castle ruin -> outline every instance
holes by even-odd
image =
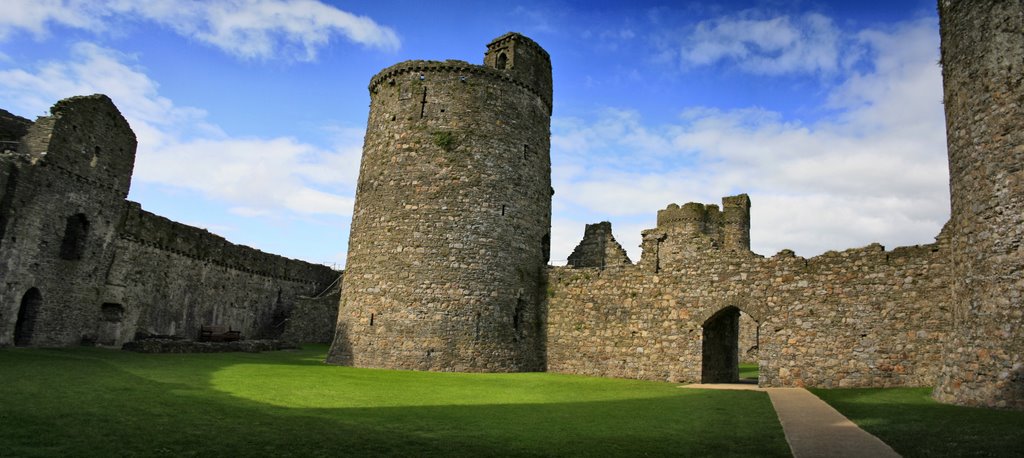
[[[229,323],[252,335],[274,334],[274,316],[290,315],[289,329],[297,339],[323,340],[334,334],[327,362],[361,367],[490,372],[546,370],[554,372],[684,382],[736,382],[741,322],[752,322],[761,386],[867,387],[934,386],[936,399],[957,404],[1024,409],[1024,202],[1024,3],[991,0],[939,1],[952,215],[934,243],[888,250],[876,244],[804,259],[787,250],[767,258],[750,251],[750,197],[726,196],[720,204],[672,204],[658,212],[656,227],[642,232],[642,257],[634,264],[614,238],[610,223],[589,224],[567,267],[548,266],[552,194],[550,172],[551,61],[547,53],[531,39],[511,32],[489,43],[482,66],[459,61],[409,61],[384,69],[370,80],[370,108],[343,287],[337,286],[337,272],[230,244],[212,234],[152,215],[126,199],[134,155],[135,137],[107,97],[67,98],[36,123],[14,121],[0,166],[0,345],[64,346],[86,341],[115,346],[139,333],[176,334],[209,322]],[[337,326],[323,309],[337,304]]]
[[[201,325],[225,325],[250,338],[281,337],[289,320],[295,339],[324,340],[334,327],[322,324],[322,299],[307,299],[327,289],[341,275],[330,268],[285,258],[229,242],[202,229],[181,224],[143,210],[139,204],[126,200],[135,159],[136,137],[109,97],[97,95],[64,99],[51,108],[51,115],[32,122],[11,116],[4,116],[5,148],[0,163],[0,345],[31,346],[68,346],[83,343],[119,348],[125,342],[149,336],[195,338]],[[305,322],[300,317],[315,318],[317,322]]]

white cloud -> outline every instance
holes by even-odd
[[[840,32],[828,17],[813,12],[799,16],[780,16],[765,18],[748,11],[733,17],[725,17],[701,22],[682,40],[679,56],[684,65],[700,66],[714,64],[721,61],[728,61],[745,70],[755,74],[775,75],[799,72],[834,72],[839,68],[840,42]]]
[[[51,0],[7,0],[4,4],[4,12],[0,16],[0,40],[4,40],[15,31],[20,29],[29,32],[39,39],[49,36],[49,27],[50,23],[81,29],[102,29],[101,13],[99,9],[89,6],[93,3],[85,1]]]
[[[313,184],[317,182],[330,185],[347,185],[337,180],[326,183],[320,173],[310,173],[319,169],[330,170],[340,154],[320,149],[289,138],[254,139],[218,138],[178,142],[147,150],[137,158],[135,178],[138,180],[197,190],[210,197],[238,205],[233,212],[245,216],[261,216],[272,214],[272,210],[285,209],[301,214],[351,215],[353,198],[315,188]],[[334,171],[352,167],[351,163]]]
[[[759,107],[724,111],[699,107],[685,109],[679,121],[666,125],[648,125],[637,114],[622,110],[604,110],[593,122],[561,118],[552,125],[556,211],[574,211],[573,219],[612,217],[615,233],[636,261],[640,234],[627,233],[620,224],[653,226],[655,212],[671,202],[697,201],[717,204],[721,196],[747,191],[752,197],[752,244],[755,251],[769,255],[788,247],[805,256],[879,241],[890,246],[930,242],[948,218],[948,178],[940,72],[937,62],[938,32],[932,21],[917,21],[887,31],[865,30],[853,38],[870,53],[869,70],[844,74],[842,83],[830,90],[827,106],[835,114],[810,123],[793,120]]]
[[[92,44],[80,43],[73,46],[69,61],[44,63],[32,71],[21,69],[0,71],[0,98],[11,101],[10,110],[23,113],[43,113],[57,100],[74,95],[104,93],[111,97],[131,125],[139,140],[134,180],[198,191],[211,198],[231,204],[233,213],[245,216],[263,216],[284,211],[305,215],[350,215],[353,203],[350,193],[357,175],[361,137],[352,129],[334,129],[335,142],[327,149],[288,138],[233,138],[205,121],[205,112],[196,108],[176,106],[172,101],[159,95],[159,86],[140,69],[129,65],[130,57]]]
[[[249,59],[267,59],[281,57],[309,60],[315,59],[318,50],[328,45],[335,35],[366,46],[391,51],[399,48],[400,40],[393,29],[379,24],[370,18],[353,14],[315,0],[219,0],[215,1],[157,0],[9,0],[5,5],[5,14],[0,15],[0,41],[18,30],[25,30],[42,39],[47,36],[51,25],[98,31],[108,31],[113,20],[142,20],[154,22],[188,38],[212,45],[230,54]]]

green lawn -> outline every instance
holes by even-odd
[[[757,381],[759,376],[759,366],[757,362],[753,362],[749,363],[745,362],[741,362],[739,365],[739,378],[742,380],[750,380]]]
[[[931,388],[891,388],[887,389],[812,389],[811,391],[834,407],[864,429],[880,438],[901,454],[908,457],[961,456],[1024,456],[1024,412],[1004,411],[939,404],[930,397]]]
[[[788,456],[789,450],[769,400],[763,392],[681,390],[676,384],[537,373],[515,374],[460,374],[355,369],[321,364],[327,347],[317,346],[302,350],[256,354],[173,354],[151,355],[87,348],[53,350],[0,348],[0,456],[237,456],[436,455],[509,456],[568,455],[584,456],[643,455]]]

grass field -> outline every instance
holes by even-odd
[[[306,456],[367,455],[578,456],[639,455],[788,456],[789,450],[769,400],[763,392],[684,390],[674,384],[537,373],[515,374],[453,374],[355,369],[321,364],[327,347],[319,346],[293,352],[147,355],[87,348],[55,350],[1,349],[0,359],[0,456]]]
[[[890,388],[886,389],[839,389],[827,390],[811,389],[811,391],[834,407],[863,429],[877,436],[905,457],[964,456],[992,456],[999,457],[1024,456],[1024,412],[1002,411],[940,404],[930,397],[931,388]]]
[[[759,374],[759,367],[758,363],[754,362],[740,362],[739,365],[739,378],[742,380],[750,380],[757,381]]]

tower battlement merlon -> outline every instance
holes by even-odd
[[[703,228],[708,218],[708,212],[718,212],[718,206],[713,204],[709,205],[695,202],[690,202],[680,206],[677,204],[669,204],[665,209],[657,211],[657,227],[663,229],[674,226],[690,228],[688,231],[703,232]]]
[[[726,250],[741,251],[750,251],[750,214],[751,202],[747,193],[722,198],[722,224],[723,246]]]

